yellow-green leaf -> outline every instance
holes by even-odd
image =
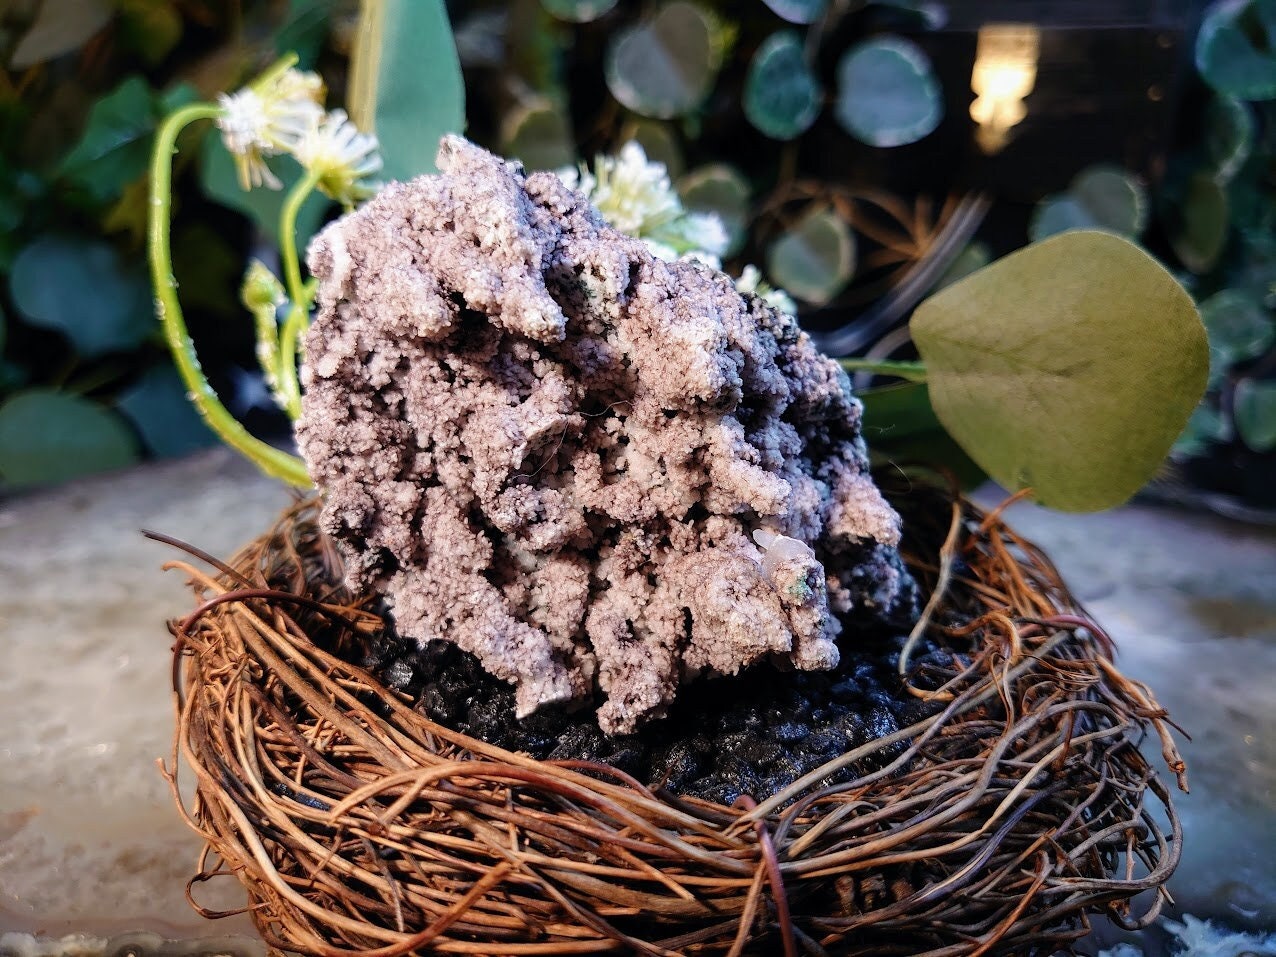
[[[1205,330],[1190,297],[1161,265],[1133,243],[1103,231],[1066,232],[1018,251],[941,291],[919,307],[911,322],[912,335],[926,365],[931,399],[940,421],[981,467],[1009,489],[1032,488],[1041,503],[1069,512],[1095,511],[1125,502],[1151,477],[1180,433],[1204,391],[1209,361]]]

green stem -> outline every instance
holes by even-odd
[[[178,135],[185,126],[197,121],[218,118],[221,108],[211,104],[193,104],[175,112],[164,121],[157,134],[151,162],[149,220],[149,262],[157,303],[157,313],[176,366],[194,406],[215,434],[255,463],[267,474],[300,487],[310,487],[312,483],[301,459],[275,448],[251,435],[224,407],[204,376],[182,314],[172,267],[171,228],[172,161]]]
[[[299,57],[295,52],[290,52],[283,55],[254,80],[248,84],[248,88],[259,94],[265,90],[291,68],[297,64]]]
[[[927,372],[924,364],[919,361],[903,361],[856,358],[844,358],[836,360],[847,372],[865,371],[880,375],[897,377],[911,382],[922,383],[927,382]]]
[[[318,171],[310,170],[291,189],[282,207],[280,227],[281,256],[286,288],[291,305],[280,334],[278,377],[280,391],[286,413],[295,421],[302,413],[297,365],[298,344],[308,325],[310,304],[314,288],[303,286],[296,239],[296,222],[301,207],[315,188],[320,178]]]

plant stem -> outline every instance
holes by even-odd
[[[849,372],[858,371],[866,371],[876,374],[897,377],[910,382],[923,383],[927,381],[927,372],[924,364],[919,361],[903,361],[857,358],[842,358],[837,360],[842,367]]]
[[[280,234],[281,256],[287,292],[291,305],[280,333],[278,377],[280,395],[284,402],[285,411],[294,422],[301,414],[300,388],[297,367],[298,343],[308,325],[313,286],[303,286],[296,239],[296,221],[301,207],[317,185],[320,173],[310,169],[291,189],[281,210]]]
[[[178,135],[185,126],[197,121],[218,118],[221,108],[211,104],[192,104],[175,112],[164,121],[157,133],[151,164],[148,236],[151,275],[156,297],[157,314],[163,328],[165,338],[192,403],[213,432],[224,442],[242,453],[267,474],[299,487],[311,487],[311,482],[303,461],[298,457],[279,450],[251,435],[225,408],[205,378],[184,320],[177,294],[177,285],[172,271],[171,226],[172,159]]]

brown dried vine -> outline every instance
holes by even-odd
[[[516,955],[789,953],[945,957],[1047,953],[1084,933],[1088,914],[1104,910],[1125,926],[1144,926],[1157,916],[1179,855],[1181,830],[1166,788],[1137,748],[1148,729],[1159,735],[1167,762],[1184,786],[1184,767],[1153,693],[1115,670],[1109,637],[1078,608],[1047,558],[999,518],[920,485],[900,498],[911,570],[932,589],[945,562],[950,583],[927,626],[955,654],[951,671],[910,673],[913,692],[944,702],[937,716],[857,749],[778,794],[725,807],[651,790],[618,771],[586,762],[541,762],[489,746],[434,724],[340,655],[382,621],[342,589],[336,554],[316,529],[314,503],[299,503],[268,533],[213,576],[180,562],[204,601],[190,617],[175,623],[177,734],[168,777],[181,811],[207,844],[187,894],[195,908],[194,886],[215,877],[236,876],[248,890],[250,915],[270,948],[326,957],[358,953],[390,957],[415,952]],[[888,767],[830,786],[826,775],[900,740],[908,746]],[[179,756],[195,771],[195,795],[185,799],[175,776]],[[1131,913],[1132,897],[1156,889],[1146,912]]]

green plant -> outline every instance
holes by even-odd
[[[849,368],[865,368],[915,381],[903,407],[920,399],[978,465],[1012,488],[1032,487],[1044,503],[1079,512],[1107,507],[1128,499],[1157,467],[1203,390],[1208,363],[1204,333],[1192,301],[1168,273],[1134,244],[1103,231],[1078,230],[1049,239],[953,282],[919,307],[912,328],[925,364],[845,360]],[[323,188],[348,205],[367,193],[361,177],[368,151],[353,133],[337,140],[355,147],[333,154],[307,149],[308,137],[346,116],[338,110],[319,121],[313,86],[285,60],[236,96],[178,109],[160,128],[152,175],[151,265],[166,336],[196,406],[217,433],[275,476],[302,486],[309,481],[302,461],[254,439],[228,414],[204,381],[184,327],[169,267],[169,166],[180,131],[190,122],[214,118],[242,168],[253,168],[271,153],[290,153],[306,171],[286,199],[279,228],[285,280],[254,263],[243,286],[243,301],[255,318],[261,363],[281,405],[295,418],[299,405],[296,347],[308,321],[313,288],[303,281],[294,242],[296,212],[311,189]],[[617,226],[643,239],[662,256],[714,256],[727,246],[727,232],[713,215],[686,211],[664,172],[631,143],[616,158],[600,157],[594,168],[564,173]],[[817,211],[787,238],[790,243],[816,245],[821,231],[837,231],[842,223]],[[756,271],[741,278],[743,288],[761,292]],[[235,138],[255,116],[253,136]],[[245,175],[245,181],[270,177],[268,169]],[[273,321],[277,308],[288,316],[281,327]],[[824,294],[814,282],[801,292]]]
[[[146,238],[148,164],[159,122],[170,112],[238,81],[273,52],[275,40],[300,48],[311,63],[328,47],[329,26],[341,16],[341,0],[248,1],[229,5],[206,0],[127,0],[82,2],[35,0],[5,6],[0,18],[0,373],[0,485],[11,487],[58,481],[154,455],[178,454],[215,440],[192,411],[153,319],[152,300],[142,254]],[[225,389],[233,389],[247,337],[221,334],[238,310],[224,292],[242,270],[257,229],[278,219],[262,212],[274,193],[243,194],[226,152],[206,148],[204,130],[197,127],[182,137],[183,157],[174,177],[174,266],[195,335],[206,343],[207,368]],[[324,215],[323,204],[311,202],[299,218],[303,240]],[[232,399],[244,411],[247,392]]]
[[[158,312],[165,339],[192,403],[212,432],[275,478],[303,487],[311,483],[301,460],[252,435],[227,409],[204,375],[186,324],[172,268],[171,218],[173,157],[183,132],[192,124],[213,120],[244,192],[284,186],[276,166],[286,159],[301,170],[283,195],[274,234],[278,237],[283,280],[260,261],[251,263],[241,289],[241,302],[253,317],[259,365],[277,403],[291,420],[300,416],[299,360],[301,339],[309,323],[314,286],[304,279],[298,250],[299,216],[316,191],[349,209],[376,190],[370,177],[383,169],[377,138],[359,131],[343,110],[322,110],[323,86],[317,75],[296,70],[297,55],[288,55],[235,95],[220,95],[215,102],[190,103],[167,116],[156,135],[150,175],[149,259]],[[437,140],[463,121],[463,93],[442,3],[387,0],[365,6],[352,66],[358,110],[391,137],[392,167],[405,177],[432,170]],[[409,121],[411,103],[428,98],[434,105]]]
[[[1276,196],[1276,111],[1276,62],[1270,47],[1276,36],[1276,3],[1271,0],[1218,0],[1207,9],[1195,44],[1195,64],[1203,86],[1188,96],[1198,107],[1185,118],[1189,136],[1170,162],[1168,174],[1149,191],[1136,177],[1108,165],[1081,171],[1066,193],[1045,198],[1035,212],[1029,233],[1035,241],[1061,229],[1079,226],[1104,228],[1142,242],[1173,267],[1196,300],[1208,335],[1210,359],[1206,393],[1174,447],[1172,460],[1208,485],[1244,494],[1274,482],[1276,470],[1264,460],[1276,451]],[[1276,506],[1271,494],[1253,496],[1261,507]]]

